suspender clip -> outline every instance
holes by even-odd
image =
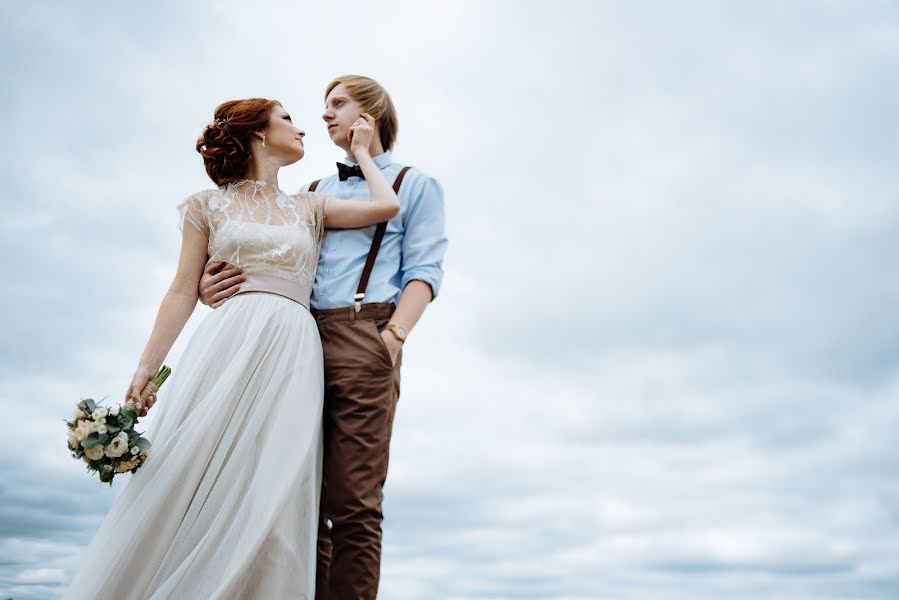
[[[361,311],[361,303],[365,296],[365,293],[357,293],[354,297],[354,304],[355,312],[357,313]]]

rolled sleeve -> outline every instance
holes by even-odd
[[[443,188],[437,180],[431,177],[423,177],[415,189],[403,219],[404,235],[402,244],[401,279],[401,289],[405,289],[406,285],[413,280],[422,280],[432,288],[432,301],[439,293],[443,277],[443,260],[447,244],[445,229],[444,197]]]

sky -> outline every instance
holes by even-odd
[[[6,259],[0,351],[0,597],[30,600],[58,597],[121,486],[101,486],[67,455],[63,420],[80,397],[122,397],[176,266],[179,244],[176,204],[210,184],[193,144],[218,102],[257,95],[279,99],[306,133],[306,157],[280,174],[286,191],[332,172],[340,155],[321,122],[324,87],[334,75],[357,72],[377,78],[391,93],[401,121],[394,158],[438,178],[445,190],[449,244],[442,290],[407,341],[386,493],[381,598],[692,600],[719,599],[887,599],[899,597],[899,311],[899,168],[899,7],[890,1],[630,2],[257,2],[40,2],[0,4],[0,125],[7,141],[0,149],[3,180],[0,251]],[[207,309],[199,306],[166,362],[172,366]]]

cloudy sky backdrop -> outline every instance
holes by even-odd
[[[123,395],[176,264],[179,244],[176,203],[210,184],[192,145],[218,102],[251,95],[278,98],[307,132],[307,158],[281,173],[285,191],[331,172],[340,156],[320,121],[323,88],[334,74],[370,74],[390,89],[400,114],[400,136],[394,156],[439,178],[446,190],[449,248],[442,296],[431,306],[408,342],[386,494],[382,598],[591,598],[639,600],[899,598],[899,268],[899,118],[899,8],[891,1],[633,2],[123,2],[93,1],[0,4],[2,209],[0,248],[4,261],[0,358],[0,597],[33,600],[57,596],[120,487],[99,486],[67,455],[63,422],[79,398]],[[176,368],[183,343],[208,310],[200,308],[167,361]]]

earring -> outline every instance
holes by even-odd
[[[265,135],[263,132],[262,141],[262,147],[263,149],[266,148],[265,141]]]

